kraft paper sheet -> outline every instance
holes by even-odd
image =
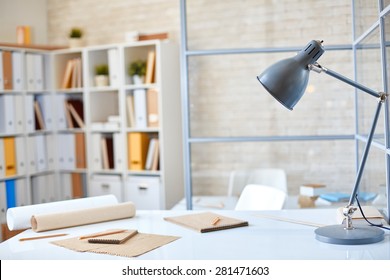
[[[248,222],[246,221],[224,216],[220,215],[210,212],[203,212],[205,213],[200,213],[171,217],[165,217],[164,220],[198,231],[202,233],[233,228],[239,227],[248,226]]]
[[[106,195],[102,196],[98,196],[54,202],[32,205],[11,208],[7,209],[7,225],[10,231],[22,229],[31,228],[31,217],[34,215],[52,213],[66,211],[70,209],[75,210],[88,209],[88,208],[104,206],[118,204],[117,198],[113,195]]]
[[[133,217],[136,212],[135,205],[131,202],[127,202],[106,206],[74,211],[61,212],[49,214],[35,215],[31,217],[31,227],[35,232],[39,232],[57,229],[77,226],[96,223],[115,220]]]
[[[139,232],[123,243],[117,244],[91,243],[88,242],[88,239],[79,239],[79,237],[72,238],[56,241],[50,242],[56,245],[62,247],[75,251],[82,252],[88,252],[112,255],[124,257],[136,257],[172,242],[180,238],[181,237],[151,234],[141,233]],[[109,236],[104,236],[107,238],[116,238],[114,234]]]

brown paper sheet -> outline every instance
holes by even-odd
[[[198,231],[202,233],[233,228],[239,227],[248,226],[248,222],[246,221],[224,216],[220,215],[210,212],[203,212],[205,213],[200,213],[171,217],[165,217],[164,220]]]
[[[57,213],[36,215],[32,216],[31,221],[32,228],[35,232],[39,232],[63,228],[71,227],[102,222],[133,217],[136,212],[135,205],[131,202],[126,202],[113,205],[92,208],[74,211],[61,212]]]
[[[142,233],[138,233],[126,241],[120,244],[89,243],[87,239],[79,239],[79,237],[72,238],[56,241],[50,243],[72,250],[80,252],[88,252],[112,255],[126,257],[136,257],[160,247],[172,242],[180,238],[181,237],[150,234]]]

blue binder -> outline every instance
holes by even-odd
[[[17,207],[16,206],[16,195],[15,184],[15,180],[7,180],[5,181],[6,191],[6,196],[7,208]]]

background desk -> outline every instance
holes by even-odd
[[[260,217],[255,215],[264,214],[302,221],[324,224],[334,224],[336,220],[335,209],[296,209],[292,210],[270,211],[258,212],[211,210],[222,215],[244,219],[249,222],[249,226],[245,227],[206,233],[200,233],[163,220],[164,217],[192,213],[187,211],[138,211],[134,218],[39,233],[28,230],[0,244],[0,259],[43,259],[127,259],[114,256],[100,254],[76,252],[51,244],[51,241],[68,238],[115,228],[136,229],[140,232],[169,235],[180,236],[180,239],[140,256],[134,259],[182,260],[191,259],[209,260],[213,259],[222,260],[252,259],[283,260],[299,260],[364,259],[368,260],[375,259],[390,260],[390,238],[389,231],[386,231],[384,241],[375,244],[351,246],[336,245],[321,243],[315,239],[314,231],[315,227],[298,224]],[[20,242],[18,238],[69,232],[69,236]]]

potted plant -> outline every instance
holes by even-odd
[[[138,60],[131,62],[128,69],[128,73],[129,75],[132,79],[134,84],[140,84],[144,83],[144,80],[146,72],[146,61],[142,60]]]
[[[82,41],[83,31],[79,28],[75,27],[71,29],[69,33],[69,44],[70,48],[74,48],[81,47],[82,45]]]
[[[95,66],[95,84],[97,87],[108,86],[108,79],[109,69],[107,64],[101,64]]]

